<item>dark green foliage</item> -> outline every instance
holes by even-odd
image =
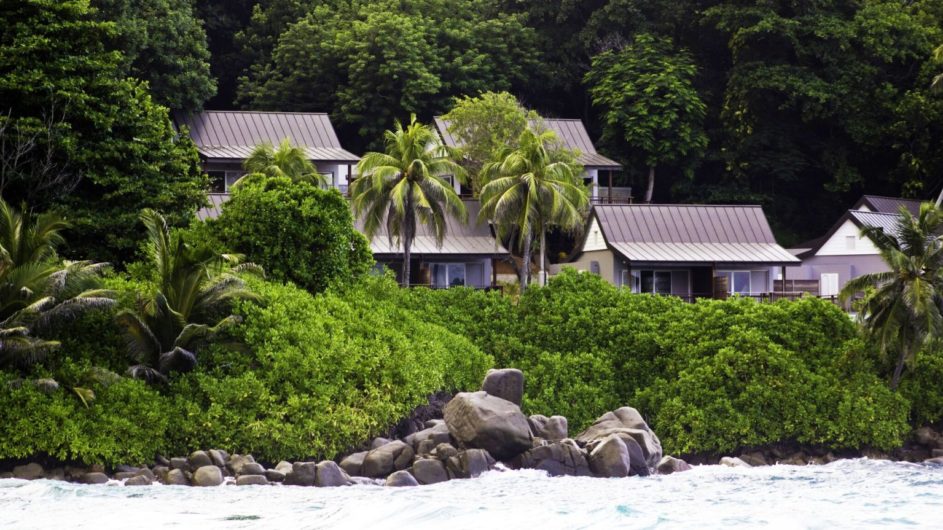
[[[20,167],[5,176],[4,197],[15,203],[28,198],[33,207],[59,206],[63,215],[73,226],[66,255],[117,263],[130,260],[142,237],[136,226],[137,213],[146,206],[166,211],[174,224],[183,224],[204,201],[205,181],[194,146],[186,136],[178,137],[170,122],[166,108],[156,105],[139,82],[124,78],[121,54],[107,50],[105,44],[115,35],[113,25],[95,21],[85,0],[48,1],[32,0],[3,3],[0,7],[0,23],[5,29],[0,40],[0,84],[1,120],[9,125],[3,140],[14,142],[39,129],[39,148],[29,153]]]
[[[323,190],[304,182],[292,183],[288,178],[269,178],[256,182],[248,182],[237,189],[228,202],[224,204],[221,216],[207,227],[207,231],[225,248],[245,255],[247,259],[262,266],[270,278],[280,281],[291,281],[313,292],[320,292],[332,286],[339,287],[348,285],[371,268],[374,263],[364,236],[353,228],[350,206],[337,189]]]
[[[918,356],[908,377],[903,380],[899,388],[900,393],[912,402],[911,420],[914,425],[924,425],[938,422],[943,420],[943,392],[941,388],[943,380],[943,349],[939,343],[935,342]]]

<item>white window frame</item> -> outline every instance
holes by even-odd
[[[692,277],[691,271],[687,269],[663,269],[642,268],[630,270],[624,269],[622,272],[622,287],[629,286],[632,293],[648,294],[671,295],[675,295],[672,289],[673,285],[671,277],[673,273],[682,272],[686,273],[687,283],[687,292],[690,293]],[[654,290],[655,282],[655,275],[659,273],[664,273],[669,275],[669,291],[666,293],[660,293]],[[641,291],[642,273],[651,272],[653,275],[653,290],[645,292]],[[626,277],[631,271],[631,283],[626,283]]]
[[[722,275],[728,275],[728,295],[738,295],[736,294],[749,296],[753,294],[752,275],[753,270],[718,270],[714,273],[716,278]],[[735,283],[733,274],[747,274],[747,293],[742,293],[735,291]],[[757,271],[761,271],[761,269],[757,269]]]

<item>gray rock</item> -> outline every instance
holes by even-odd
[[[385,486],[392,487],[401,487],[418,486],[419,484],[417,481],[408,471],[401,470],[393,473],[386,478]]]
[[[0,472],[0,479],[12,479],[13,477],[13,473],[11,472]]]
[[[190,483],[184,471],[180,469],[170,469],[167,473],[163,481],[164,484],[169,485],[173,485],[188,486]]]
[[[169,469],[170,465],[170,461],[165,457],[161,455],[157,455],[155,459],[155,464],[161,466],[168,467]]]
[[[311,486],[315,485],[317,471],[316,469],[317,463],[313,462],[293,462],[292,471],[285,476],[284,482],[286,485]]]
[[[550,441],[559,441],[568,437],[568,422],[566,418],[562,416],[553,416],[549,418],[543,415],[531,415],[528,420],[533,436]]]
[[[402,470],[410,465],[414,456],[414,452],[412,448],[402,441],[396,440],[376,449],[370,451],[364,458],[361,473],[364,476],[372,478],[378,478],[386,476],[395,471]]]
[[[103,473],[99,472],[90,472],[82,476],[81,482],[85,484],[106,484],[109,480],[108,476]]]
[[[285,479],[286,475],[280,471],[276,470],[265,470],[265,478],[270,482],[282,483]]]
[[[264,475],[265,469],[261,464],[254,462],[245,462],[239,469],[237,473],[238,476],[245,475]]]
[[[291,472],[293,467],[291,463],[286,461],[281,461],[275,466],[275,470],[281,472],[284,476]]]
[[[450,478],[474,478],[493,468],[495,461],[493,457],[486,451],[482,449],[469,449],[460,452],[455,456],[448,459],[446,466]]]
[[[444,461],[458,454],[458,450],[453,446],[449,443],[439,443],[435,448],[432,453],[435,457],[439,459]]]
[[[48,480],[57,480],[62,481],[66,479],[66,474],[65,469],[61,467],[57,467],[52,469],[45,472],[44,478]]]
[[[935,458],[939,457],[943,457],[943,449],[932,449],[931,452],[931,457]]]
[[[372,440],[371,445],[371,450],[381,447],[391,442],[388,438],[378,437]]]
[[[125,471],[127,472],[118,472],[113,475],[113,479],[121,481],[122,480],[126,480],[133,477],[138,476],[133,472],[129,472]]]
[[[238,475],[242,473],[242,468],[247,464],[256,463],[252,455],[244,455],[234,454],[229,459],[227,466],[234,474]]]
[[[443,419],[429,419],[431,420],[426,420],[424,423],[424,427],[427,428],[431,428],[445,423]]]
[[[35,480],[43,477],[44,473],[43,467],[37,463],[29,463],[25,465],[15,466],[12,471],[14,478],[28,480]]]
[[[415,453],[418,455],[428,455],[432,453],[437,445],[435,441],[430,439],[426,439],[419,443]]]
[[[505,369],[492,369],[487,372],[482,384],[481,390],[493,396],[501,398],[515,404],[519,407],[522,403],[524,388],[524,375],[519,369],[507,368]]]
[[[719,464],[724,466],[731,467],[741,467],[748,468],[752,466],[741,459],[736,457],[725,456],[720,460]]]
[[[440,443],[449,443],[452,441],[448,426],[443,422],[406,436],[403,441],[412,447],[415,452],[419,453],[423,443],[428,442],[432,442],[433,447]]]
[[[656,467],[657,472],[664,475],[691,470],[692,468],[688,463],[683,460],[667,455],[661,459]]]
[[[628,448],[622,438],[615,434],[611,434],[596,444],[589,456],[589,466],[593,473],[601,477],[614,478],[621,478],[629,475],[631,460]]]
[[[165,477],[169,470],[169,468],[165,466],[158,465],[153,467],[152,474],[154,479],[158,479],[162,481],[163,477]]]
[[[937,458],[932,458],[924,460],[924,463],[932,464],[937,465],[943,465],[943,457],[935,457]]]
[[[641,448],[647,468],[655,468],[663,455],[660,441],[641,416],[637,410],[631,407],[623,407],[614,411],[606,413],[595,421],[593,425],[578,435],[576,441],[582,445],[586,445],[596,440],[600,440],[612,434],[621,434],[631,436]]]
[[[192,482],[194,486],[207,487],[218,486],[223,483],[223,476],[222,471],[219,467],[212,465],[200,466],[195,472],[194,471]]]
[[[340,461],[340,466],[349,476],[362,476],[362,468],[366,455],[369,453],[365,451],[351,454]]]
[[[170,459],[170,466],[168,466],[172,469],[189,470],[189,464],[187,458],[179,457],[175,457]]]
[[[377,485],[377,480],[364,477],[355,476],[350,478],[352,485]]]
[[[189,457],[188,462],[191,469],[197,469],[201,467],[214,465],[213,461],[208,454],[204,451],[194,451]]]
[[[925,426],[919,428],[914,431],[914,440],[919,444],[931,448],[936,447],[941,435],[929,426]]]
[[[482,391],[473,393],[458,393],[444,408],[445,421],[452,437],[463,447],[483,449],[498,460],[510,459],[529,449],[533,443],[528,422],[518,406],[513,403]]]
[[[132,466],[122,464],[115,467],[115,471],[119,473],[123,472],[128,473],[132,476],[136,473],[141,469],[140,467]]]
[[[222,468],[226,467],[228,456],[224,451],[219,450],[215,449],[212,449],[207,452],[211,460],[213,465]]]
[[[426,485],[447,481],[449,477],[444,463],[437,459],[421,459],[414,462],[410,470],[411,473],[419,484]]]
[[[142,475],[136,475],[126,480],[124,484],[126,486],[148,486],[152,484],[153,480],[146,476]]]
[[[259,475],[247,474],[239,476],[236,480],[236,485],[239,486],[260,485],[264,486],[270,484],[265,475]]]
[[[316,476],[315,485],[319,487],[331,487],[346,486],[351,484],[350,478],[334,461],[322,461],[316,465]]]
[[[518,464],[521,468],[537,469],[545,471],[552,476],[591,476],[589,465],[584,452],[573,443],[565,443],[557,442],[550,444],[544,445],[533,448],[527,451],[520,456]]]
[[[753,452],[742,454],[739,458],[751,466],[761,466],[770,465],[765,455],[760,451],[753,451]]]

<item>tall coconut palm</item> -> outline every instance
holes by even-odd
[[[326,176],[319,173],[315,165],[308,159],[304,149],[292,145],[289,138],[284,138],[276,150],[271,143],[266,142],[257,146],[243,164],[247,174],[235,182],[234,186],[238,186],[250,181],[268,177],[284,177],[296,181],[303,181],[319,186],[325,186],[330,184]]]
[[[353,207],[358,218],[363,216],[366,235],[372,239],[381,226],[386,226],[390,243],[402,244],[404,259],[402,274],[404,284],[409,286],[411,247],[420,224],[429,226],[440,246],[447,232],[447,214],[466,223],[467,210],[452,185],[443,178],[450,175],[464,183],[465,172],[452,158],[436,133],[429,127],[416,121],[414,114],[405,130],[400,122],[396,121],[394,130],[384,132],[385,152],[366,153],[358,164],[358,177],[351,186]]]
[[[546,235],[549,227],[555,226],[565,231],[576,231],[582,226],[583,214],[588,204],[588,191],[581,179],[583,169],[571,154],[559,148],[555,133],[548,130],[542,132],[526,129],[520,136],[516,147],[505,147],[496,154],[495,160],[485,165],[482,170],[484,185],[480,192],[481,205],[480,219],[493,221],[500,238],[507,239],[516,234],[523,261],[519,277],[522,290],[527,288],[534,235],[539,236],[541,282],[546,276]]]
[[[943,212],[932,203],[923,203],[916,218],[903,207],[898,215],[893,234],[885,233],[880,227],[866,227],[861,233],[874,243],[890,271],[864,275],[848,282],[841,292],[841,299],[845,300],[869,288],[875,290],[862,301],[859,319],[884,353],[897,348],[897,360],[890,386],[896,390],[905,366],[913,361],[918,351],[931,340],[943,336],[943,314],[940,309],[943,302],[943,242],[939,236],[943,225]]]
[[[56,247],[64,241],[62,233],[69,225],[60,218],[49,213],[33,217],[26,208],[19,212],[0,198],[0,366],[23,369],[40,361],[60,345],[57,341],[44,339],[61,324],[77,317],[86,311],[112,306],[114,301],[110,292],[99,289],[100,273],[107,268],[107,264],[80,262],[60,264],[56,254]]]
[[[256,298],[237,274],[241,272],[261,273],[261,269],[251,264],[239,264],[240,256],[218,254],[204,248],[194,248],[180,238],[172,237],[165,219],[153,210],[143,210],[141,217],[148,234],[146,248],[148,261],[154,269],[157,280],[154,296],[139,299],[135,309],[122,311],[116,318],[123,328],[129,353],[136,364],[128,368],[129,375],[152,382],[164,382],[172,371],[188,371],[196,365],[198,349],[216,338],[220,331],[239,322],[239,317],[231,314],[232,301]]]

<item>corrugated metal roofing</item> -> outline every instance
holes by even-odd
[[[356,163],[360,158],[343,149],[326,113],[257,112],[253,111],[204,111],[196,114],[179,114],[175,117],[178,125],[185,125],[189,130],[190,135],[201,154],[209,158],[228,159],[244,159],[257,145],[267,142],[277,146],[284,138],[289,138],[293,144],[305,148],[312,160]]]
[[[448,229],[441,248],[437,243],[432,231],[424,225],[420,225],[411,249],[412,254],[435,255],[509,255],[508,251],[494,238],[487,222],[478,223],[477,219],[480,206],[477,201],[464,201],[470,219],[465,223],[453,218],[449,218],[447,224]],[[381,226],[380,230],[374,236],[371,242],[371,250],[376,255],[395,255],[402,254],[402,246],[394,240],[391,246],[385,226]],[[357,229],[363,231],[363,221],[359,219],[355,222]]]
[[[870,195],[865,195],[859,200],[859,204],[865,204],[875,212],[897,214],[901,206],[906,207],[912,214],[917,215],[919,212],[921,201],[916,199],[911,199],[887,197]]]
[[[227,193],[207,193],[208,204],[209,205],[197,211],[196,216],[200,221],[204,221],[217,218],[221,213],[222,204],[228,200],[231,195]]]
[[[893,235],[897,233],[896,225],[898,217],[897,213],[888,213],[866,212],[855,210],[850,210],[849,215],[859,227],[871,226],[881,228],[886,234]]]
[[[678,205],[596,205],[593,210],[608,245],[631,261],[659,262],[726,263],[740,262],[751,263],[785,264],[798,263],[798,259],[777,244],[762,209],[758,206]]]
[[[575,119],[541,119],[542,123],[549,129],[553,130],[566,148],[579,151],[578,161],[585,167],[591,169],[604,169],[621,170],[622,165],[597,152],[581,120]],[[434,118],[436,126],[446,145],[454,148],[460,144],[457,138],[448,131],[448,123],[439,116]]]

